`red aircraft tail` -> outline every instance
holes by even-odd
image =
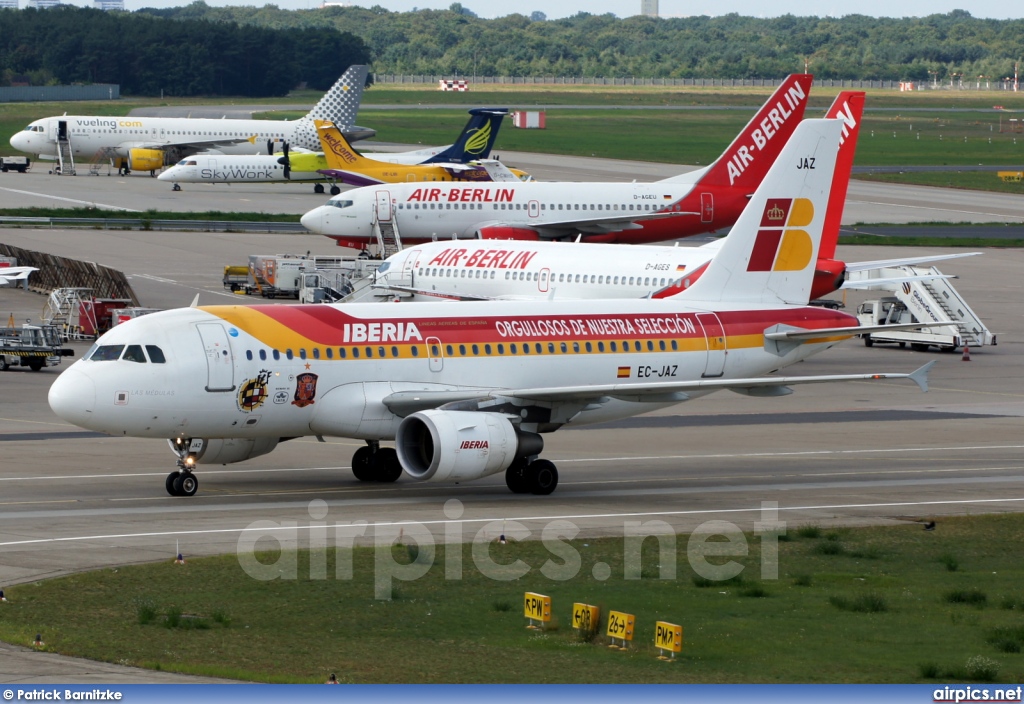
[[[858,91],[845,91],[840,93],[826,114],[825,118],[841,118],[844,123],[830,197],[828,203],[821,245],[819,252],[819,259],[830,259],[834,257],[839,234],[840,225],[853,164],[865,100],[865,93]]]

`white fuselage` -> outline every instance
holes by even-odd
[[[374,220],[395,221],[403,242],[416,242],[450,238],[473,238],[486,228],[538,229],[557,227],[562,223],[592,221],[599,224],[584,230],[598,235],[602,232],[625,230],[638,241],[655,241],[674,238],[666,235],[686,222],[701,222],[701,213],[683,214],[679,201],[693,190],[693,184],[672,182],[622,184],[618,183],[525,182],[521,183],[443,183],[427,185],[407,183],[355,188],[302,216],[302,224],[311,231],[333,237],[363,239],[371,238]],[[680,212],[680,216],[644,220],[633,226],[630,218],[641,218],[660,212]],[[603,219],[617,222],[604,230],[600,224]]]
[[[435,300],[439,298],[522,299],[549,297],[559,300],[582,299],[664,297],[688,288],[722,245],[718,240],[699,247],[631,246],[580,243],[530,242],[511,240],[467,240],[424,243],[392,255],[378,269],[375,282],[378,286],[412,289],[414,300]]]
[[[281,155],[235,155],[197,154],[185,158],[159,174],[158,179],[178,183],[235,183],[256,182],[323,181],[325,177],[315,171],[307,171],[292,169],[287,179],[284,174],[284,166],[280,163]]]
[[[126,157],[133,148],[164,149],[176,146],[209,145],[192,151],[208,150],[228,154],[266,154],[268,140],[278,144],[284,142],[310,150],[320,149],[314,131],[310,131],[308,118],[290,121],[238,119],[143,117],[76,116],[67,115],[37,120],[10,138],[14,149],[30,154],[51,156],[55,153],[58,134],[66,134],[75,157],[93,157],[105,150],[113,150],[113,156]]]
[[[508,302],[279,306],[187,308],[152,314],[117,326],[98,340],[95,353],[75,363],[56,380],[49,393],[50,405],[62,418],[82,427],[117,435],[143,437],[270,438],[321,435],[382,439],[393,438],[400,420],[382,401],[395,392],[512,389],[683,381],[710,378],[748,378],[790,365],[834,344],[836,339],[796,346],[783,353],[767,349],[762,331],[780,323],[814,328],[856,324],[851,315],[815,308],[788,306],[766,309],[722,309],[714,312],[668,299],[588,302]],[[678,402],[683,399],[636,402],[606,398],[599,403],[584,402],[563,421],[575,425],[626,417]],[[163,363],[130,361],[120,354],[130,345],[159,347]],[[695,389],[686,396],[692,399],[709,392]]]

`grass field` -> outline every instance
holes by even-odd
[[[1020,195],[1024,194],[1024,182],[1003,182],[994,172],[966,172],[950,171],[948,172],[905,173],[895,174],[857,174],[853,178],[870,181],[911,184],[930,186],[979,190]]]
[[[364,104],[449,104],[451,109],[397,110],[365,109],[360,112],[359,123],[374,127],[382,141],[429,145],[450,143],[466,119],[465,108],[482,104],[527,108],[540,104],[552,106],[589,105],[625,106],[610,110],[548,107],[546,130],[516,130],[507,125],[500,134],[494,151],[512,150],[696,165],[711,163],[744,125],[769,89],[689,89],[685,91],[656,87],[533,86],[481,84],[473,93],[443,93],[426,86],[377,86],[364,93]],[[869,91],[867,107],[901,107],[900,112],[869,112],[865,115],[855,164],[869,166],[992,164],[1012,166],[1024,164],[1024,133],[1008,132],[1012,113],[976,112],[968,109],[991,108],[994,101],[1010,110],[1024,110],[1024,95],[947,91],[901,94],[890,91]],[[126,114],[135,107],[168,104],[172,99],[128,99],[68,104],[26,103],[0,104],[0,154],[11,153],[9,137],[33,119],[71,110],[85,114]],[[658,106],[739,105],[751,107],[747,110],[629,110],[631,106]],[[839,89],[816,90],[807,114],[816,117],[830,102]],[[284,98],[258,101],[269,104],[314,103],[320,94],[307,91]],[[253,101],[231,100],[173,99],[174,105],[228,104]],[[261,116],[277,119],[298,117],[302,112],[277,111]],[[946,181],[958,187],[980,187],[956,175]],[[910,175],[894,175],[892,181],[915,182]]]
[[[557,555],[536,541],[488,546],[493,561],[507,566],[518,558],[533,569],[513,582],[487,579],[478,572],[468,546],[463,546],[463,580],[445,580],[445,551],[439,547],[433,564],[411,546],[393,546],[387,559],[423,562],[424,578],[395,583],[391,600],[374,599],[374,554],[370,548],[353,551],[353,580],[309,579],[310,552],[297,553],[297,579],[257,581],[244,574],[234,556],[116,568],[8,588],[9,603],[0,606],[0,639],[28,645],[39,632],[49,651],[165,670],[274,682],[320,682],[331,671],[347,682],[923,682],[935,680],[1020,681],[1024,676],[1024,566],[1021,561],[1024,514],[945,518],[932,533],[915,523],[896,527],[824,530],[811,526],[791,526],[779,547],[779,580],[760,580],[760,536],[746,535],[750,554],[735,559],[747,566],[737,580],[713,583],[696,576],[686,562],[686,537],[678,537],[676,579],[659,579],[659,564],[670,564],[653,537],[645,541],[640,579],[624,580],[621,539],[563,541]],[[636,614],[636,638],[629,653],[609,650],[603,635],[585,639],[568,626],[574,600]],[[655,619],[683,625],[685,647],[674,665],[658,661],[652,642]],[[542,633],[528,631],[521,610],[524,591],[540,592],[553,598],[552,628]],[[565,565],[568,546],[579,556],[581,568],[577,577],[553,582],[538,570],[547,561]],[[602,582],[593,576],[600,562],[610,567],[611,577]],[[326,575],[335,575],[334,550],[315,559],[326,559]],[[261,553],[260,562],[272,565],[281,553]]]

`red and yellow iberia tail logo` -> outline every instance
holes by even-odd
[[[801,271],[810,264],[813,251],[813,244],[810,236],[803,228],[811,224],[814,216],[814,208],[810,199],[799,198],[795,199],[768,199],[764,211],[747,269],[748,272],[787,271]]]

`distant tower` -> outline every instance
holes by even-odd
[[[659,15],[659,0],[641,0],[641,15],[645,16],[658,17]]]
[[[61,4],[60,0],[28,0],[27,7],[32,8],[43,9],[55,7],[59,6]]]

